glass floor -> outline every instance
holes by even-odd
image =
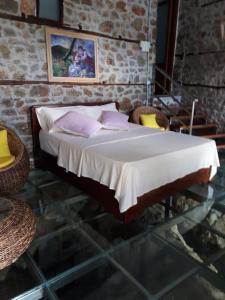
[[[0,271],[0,300],[17,299],[47,299],[118,300],[160,299],[169,300],[209,299],[216,300],[225,299],[225,166],[224,153],[220,152],[221,166],[213,182],[208,185],[196,185],[170,199],[170,212],[165,218],[165,205],[157,204],[147,209],[139,218],[127,225],[116,220],[102,209],[98,202],[73,186],[66,183],[48,172],[40,170],[31,170],[29,178],[23,190],[14,197],[25,201],[32,207],[37,219],[37,230],[35,238],[27,251],[21,256],[19,260],[9,267]]]

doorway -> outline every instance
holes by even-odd
[[[176,41],[176,35],[178,18],[179,0],[159,0],[158,4],[157,30],[156,53],[156,65],[164,71],[170,76],[172,77],[173,73],[174,58],[174,54]],[[163,87],[156,84],[155,87],[155,93],[159,95],[160,94],[164,94],[171,91],[171,82],[167,79],[160,73],[156,69],[155,76],[156,81]]]

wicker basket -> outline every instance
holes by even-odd
[[[11,153],[16,157],[15,161],[10,165],[5,168],[0,168],[0,194],[1,196],[9,194],[13,194],[19,191],[24,185],[27,179],[29,172],[29,159],[28,154],[24,145],[21,141],[19,137],[10,129],[0,124],[0,130],[6,129],[8,136],[8,142]]]
[[[140,124],[140,115],[143,114],[156,114],[156,121],[160,127],[162,127],[166,129],[167,131],[169,128],[169,121],[165,114],[153,107],[147,106],[139,106],[141,107],[137,107],[133,112],[131,116],[131,122],[138,124]]]
[[[0,269],[4,268],[15,262],[28,247],[33,239],[35,233],[36,227],[36,223],[35,218],[31,209],[26,203],[22,201],[4,197],[0,197]]]

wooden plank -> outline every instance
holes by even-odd
[[[49,82],[48,80],[44,81],[38,80],[0,80],[0,85],[23,85],[30,84],[34,85],[38,84],[55,85],[55,84],[63,86],[73,86],[77,85],[82,86],[82,85],[87,86],[85,85],[98,86],[146,86],[146,83],[129,83],[131,82],[125,83],[106,83],[105,81],[96,83],[85,83],[69,82],[63,83],[65,82]]]
[[[220,89],[225,89],[225,85],[222,86],[221,84],[221,86],[217,85],[209,85],[198,83],[192,83],[182,82],[179,80],[178,79],[177,83],[184,86],[189,87],[197,87],[202,88],[217,89],[217,90]]]
[[[182,120],[188,120],[192,117],[191,116],[183,115],[180,116],[179,114],[178,116],[174,116],[170,118],[173,120],[179,119]],[[207,117],[204,115],[196,115],[195,114],[194,119],[199,119],[197,118],[201,119],[205,119]]]
[[[223,134],[219,134],[205,135],[201,137],[212,139],[223,138],[225,138],[225,133],[221,133]]]
[[[202,8],[209,6],[222,2],[224,2],[225,0],[215,0],[213,1],[212,1],[208,3],[202,4],[201,7],[204,7]]]
[[[225,49],[220,50],[222,49],[218,50],[210,50],[199,52],[195,52],[195,53],[193,52],[187,53],[186,52],[185,57],[192,56],[208,55],[211,54],[218,54],[225,53]],[[184,53],[178,53],[174,56],[181,58],[179,59],[183,59],[184,55]]]
[[[213,128],[217,128],[217,125],[215,124],[204,124],[202,125],[193,125],[192,128],[195,129],[200,129]],[[188,125],[184,127],[183,125],[181,128],[182,129],[188,129],[191,127]]]
[[[178,106],[174,105],[169,105],[170,109],[173,111],[182,111],[183,110],[184,111],[190,109],[191,111],[191,106],[180,106],[176,105]]]
[[[219,144],[221,145],[217,145],[217,149],[221,149],[225,148],[225,144]]]

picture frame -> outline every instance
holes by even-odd
[[[221,22],[221,35],[222,39],[225,39],[225,21]]]
[[[46,30],[47,64],[48,62],[48,78],[50,82],[63,82],[86,83],[97,83],[99,79],[98,66],[98,56],[97,41],[98,41],[96,36],[80,33],[63,30],[47,27]]]

